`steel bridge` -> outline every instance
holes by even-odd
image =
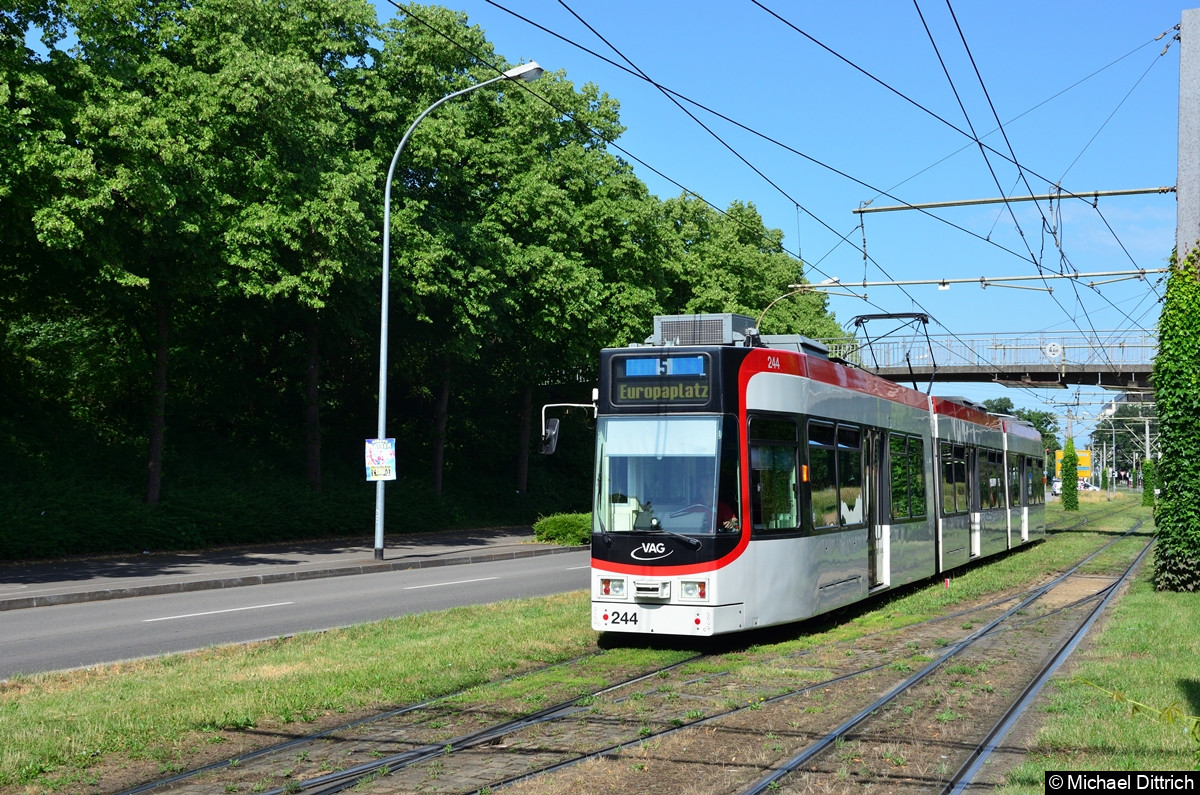
[[[1149,389],[1153,358],[1157,350],[1157,331],[1153,329],[1128,329],[1117,331],[1096,331],[1093,335],[1040,332],[968,335],[927,335],[923,333],[881,337],[870,341],[852,338],[818,340],[828,347],[830,358],[839,358],[895,382],[992,382],[1015,387],[1042,388],[1066,388],[1070,385],[1085,385],[1125,391]]]

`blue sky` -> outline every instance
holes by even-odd
[[[1174,194],[1101,198],[1097,209],[1083,202],[996,205],[864,215],[867,262],[856,207],[869,200],[876,206],[1048,193],[1055,182],[1076,193],[1174,186],[1176,178],[1179,43],[1172,40],[1184,6],[1169,2],[933,2],[822,2],[673,0],[460,0],[449,3],[482,28],[498,53],[511,62],[534,60],[579,86],[591,82],[619,101],[626,132],[617,143],[637,160],[635,171],[662,199],[681,193],[680,184],[722,209],[735,199],[755,204],[768,226],[783,230],[786,249],[804,258],[808,280],[874,281],[1013,276],[1071,269],[1081,273],[1164,267],[1175,240]],[[1154,278],[1089,288],[1054,281],[1055,293],[961,285],[940,292],[935,286],[871,287],[868,301],[835,295],[829,303],[841,323],[868,313],[924,311],[934,318],[931,334],[1038,332],[1070,334],[1155,325],[1163,286]],[[982,399],[1007,395],[1018,407],[1059,409],[1041,401],[1110,398],[1102,390],[1018,390],[995,386],[941,384],[934,392]],[[626,65],[630,61],[654,81],[787,147],[779,146],[685,102],[711,134],[651,85],[581,48]],[[1023,166],[989,152],[987,159],[963,131],[973,128],[984,142]],[[378,0],[381,20],[395,15],[394,5]]]

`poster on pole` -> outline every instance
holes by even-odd
[[[366,481],[383,481],[396,479],[395,447],[395,438],[386,439],[367,439],[365,449]]]

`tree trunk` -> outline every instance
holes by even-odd
[[[153,370],[149,438],[147,484],[145,500],[147,504],[157,504],[161,496],[162,474],[165,428],[165,412],[167,380],[168,338],[169,320],[167,299],[160,295],[152,300],[156,324],[155,347],[155,361]]]
[[[308,361],[305,394],[306,456],[307,480],[310,489],[315,493],[320,493],[322,488],[320,407],[319,396],[320,370],[319,343],[319,319],[314,311],[307,325],[308,347]]]
[[[520,417],[518,427],[518,439],[517,480],[516,487],[518,492],[526,494],[528,487],[532,401],[533,390],[531,386],[525,386],[522,392],[521,399]]]
[[[450,359],[447,354],[443,361],[443,376],[435,407],[435,436],[433,450],[433,483],[434,493],[440,497],[442,493],[449,397],[450,393],[450,374],[451,370]]]

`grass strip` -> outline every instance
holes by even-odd
[[[557,596],[453,609],[323,632],[74,671],[13,678],[0,686],[0,788],[9,793],[72,792],[108,779],[112,771],[135,769],[146,779],[235,754],[225,750],[232,735],[306,734],[329,719],[419,702],[493,682],[519,672],[598,650],[599,635],[590,629],[588,593],[579,591]],[[940,581],[883,601],[872,601],[853,612],[791,625],[764,642],[764,635],[729,641],[729,653],[702,665],[751,676],[763,658],[905,625],[941,614],[954,605],[1038,580],[1096,548],[1102,538],[1125,530],[1135,516],[1150,513],[1140,506],[1108,520],[1094,520],[1075,531],[1054,533],[1035,547],[953,573],[949,589]],[[658,637],[620,644],[596,658],[594,671],[673,662],[687,655],[685,645]],[[528,683],[472,690],[462,700],[536,698],[541,678],[565,675],[548,671],[531,677]],[[1080,515],[1097,515],[1115,506],[1102,499],[1082,502]],[[1050,524],[1068,525],[1059,505],[1051,504],[1046,513]],[[1135,505],[1136,499],[1124,497],[1116,505]],[[1175,632],[1197,624],[1180,620]],[[1149,641],[1162,637],[1155,629],[1145,636]],[[1103,700],[1103,694],[1092,690],[1092,700]]]
[[[1039,707],[1045,719],[1036,736],[1036,747],[1023,764],[1012,771],[1001,791],[1009,795],[1045,792],[1045,771],[1174,771],[1200,769],[1200,754],[1186,717],[1200,715],[1200,634],[1200,593],[1155,592],[1152,583],[1152,569],[1148,559],[1089,646],[1077,651],[1061,675],[1047,685]],[[1112,693],[1161,711],[1174,708],[1176,720],[1167,721],[1153,711],[1142,711],[1113,698]]]
[[[154,775],[183,769],[198,758],[211,756],[230,730],[309,733],[298,726],[325,718],[420,702],[594,650],[596,635],[580,617],[588,614],[587,593],[581,591],[563,595],[420,614],[346,628],[73,671],[19,677],[0,684],[0,787],[9,792],[74,791],[81,785],[94,785],[105,770],[133,765]]]

